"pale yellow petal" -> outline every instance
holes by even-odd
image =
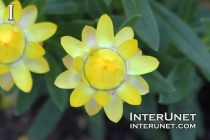
[[[67,69],[69,69],[73,68],[73,59],[70,55],[66,55],[62,60]]]
[[[13,87],[14,83],[14,82],[10,73],[6,73],[8,74],[0,75],[0,86],[3,90],[8,91]]]
[[[87,46],[82,42],[72,37],[69,36],[65,36],[61,38],[61,43],[63,47],[68,54],[74,58],[78,56],[84,56],[85,54],[88,50]]]
[[[42,57],[45,53],[45,51],[41,45],[35,42],[30,42],[28,43],[27,44],[25,50],[25,54],[24,52],[25,57],[30,58],[37,58]]]
[[[128,103],[132,105],[140,105],[142,100],[141,97],[140,93],[137,90],[133,85],[126,81],[124,81],[123,84],[119,85],[121,86],[117,88],[116,92],[120,98],[121,98]]]
[[[127,60],[134,56],[134,55],[137,51],[138,47],[138,41],[134,39],[130,40],[128,40],[124,42],[119,46],[117,48],[118,53],[126,60]]]
[[[128,69],[127,74],[136,75],[144,74],[154,71],[156,68],[157,70],[158,64],[159,66],[159,62],[156,58],[149,56],[136,56],[132,57],[132,58],[128,60]]]
[[[9,72],[11,68],[10,67],[9,65],[0,64],[0,74],[5,74]]]
[[[22,7],[19,1],[18,0],[14,0],[11,4],[10,2],[10,5],[13,5],[13,19],[15,20],[8,20],[10,16],[10,9],[8,5],[6,9],[5,8],[4,17],[4,21],[8,23],[14,23],[18,24],[20,22],[22,15]]]
[[[89,116],[92,116],[96,114],[101,110],[102,106],[99,105],[94,99],[95,98],[91,98],[89,102],[88,102],[84,105],[85,109]]]
[[[134,75],[129,75],[128,74],[127,79],[137,90],[141,95],[144,95],[148,93],[149,91],[149,86],[147,82],[140,76]]]
[[[81,76],[72,68],[60,74],[56,79],[54,84],[58,87],[61,88],[65,89],[69,89],[76,88],[81,82]]]
[[[23,9],[22,18],[20,22],[20,26],[23,28],[26,28],[31,25],[35,23],[37,16],[38,12],[36,7],[35,5],[32,5],[28,6]]]
[[[15,63],[14,63],[11,68],[11,72],[13,79],[15,83],[18,88],[25,92],[30,92],[30,91],[32,87],[33,82],[32,79],[31,74],[28,69],[24,63],[25,62],[19,61]]]
[[[93,96],[93,94],[94,90],[90,87],[83,83],[80,83],[78,87],[76,87],[70,96],[70,102],[71,106],[75,107],[79,107],[87,103]]]
[[[141,56],[142,54],[142,50],[138,48],[137,51],[134,56]]]
[[[42,74],[48,72],[50,70],[49,65],[45,58],[43,57],[39,57],[41,58],[27,59],[28,58],[24,59],[25,66],[26,65],[31,72]]]
[[[104,110],[108,118],[112,121],[116,123],[122,118],[123,112],[123,103],[122,101],[117,94],[113,94],[115,95],[112,95],[110,101],[105,105],[104,106]]]
[[[94,92],[94,98],[99,105],[103,106],[109,102],[111,95],[112,94],[108,91],[102,91],[98,90]]]
[[[114,36],[113,24],[112,21],[108,15],[105,14],[101,16],[98,22],[96,34],[97,42],[98,46],[102,47],[103,48],[111,48],[113,44]]]
[[[44,41],[52,36],[56,31],[57,27],[54,23],[48,22],[44,22],[40,23],[34,24],[24,29],[24,32],[26,36],[27,41],[36,42],[38,43]]]
[[[6,8],[2,0],[0,0],[0,21],[3,20],[3,16]]]
[[[134,33],[131,27],[125,27],[119,31],[114,38],[113,47],[117,48],[117,47],[127,40],[133,39],[134,35]]]
[[[104,49],[102,53],[101,54],[102,58],[105,60],[111,61],[115,61],[118,57],[118,54],[115,52],[108,49]]]
[[[82,42],[86,44],[89,48],[92,48],[97,46],[96,33],[96,32],[95,28],[94,28],[90,26],[86,26],[83,28],[82,35]]]
[[[80,56],[77,56],[73,61],[73,65],[75,69],[78,73],[82,73],[83,69],[84,62],[84,58]]]

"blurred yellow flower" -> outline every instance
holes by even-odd
[[[49,71],[49,66],[46,60],[42,57],[45,53],[45,51],[39,43],[42,42],[52,36],[55,32],[57,27],[55,24],[48,22],[34,24],[37,17],[38,12],[36,6],[33,5],[25,7],[23,10],[19,1],[16,0],[11,3],[13,6],[14,21],[8,21],[9,15],[9,10],[10,11],[9,7],[5,7],[4,3],[0,0],[0,87],[8,92],[13,86],[15,82],[18,88],[25,92],[30,92],[32,85],[32,79],[30,71],[37,73],[45,73]]]
[[[117,33],[114,38],[113,23],[108,15],[104,15],[98,20],[97,30],[89,26],[85,26],[82,32],[82,42],[70,36],[65,36],[61,38],[61,43],[63,47],[69,55],[63,58],[64,65],[69,69],[58,76],[55,81],[55,85],[61,88],[67,88],[65,89],[75,88],[70,97],[70,104],[74,107],[79,107],[84,105],[87,112],[90,116],[99,112],[102,107],[103,107],[106,114],[111,121],[117,122],[121,119],[123,112],[123,101],[124,101],[132,105],[140,105],[142,100],[140,96],[149,92],[149,87],[146,81],[139,75],[151,72],[157,68],[160,62],[156,58],[149,56],[143,56],[140,49],[138,49],[138,44],[137,40],[133,39],[134,35],[133,29],[129,27],[125,27]]]

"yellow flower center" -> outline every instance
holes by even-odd
[[[24,34],[20,28],[19,27],[8,24],[0,24],[0,63],[2,63],[6,64],[14,62],[18,60],[22,55],[24,51],[25,45],[25,39]]]
[[[109,49],[101,49],[99,50],[98,50],[93,53],[87,59],[84,66],[84,73],[87,80],[92,87],[99,90],[110,90],[115,88],[119,86],[124,79],[126,74],[126,66],[124,61],[120,55],[114,51]]]

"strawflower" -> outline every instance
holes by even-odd
[[[9,21],[8,19],[10,14],[9,11],[10,11],[9,6],[5,7],[4,3],[0,0],[0,85],[2,89],[8,91],[12,88],[15,83],[18,88],[25,92],[30,92],[32,87],[33,83],[30,71],[36,73],[45,73],[49,71],[49,66],[47,62],[43,56],[45,54],[45,50],[43,48],[40,43],[52,36],[55,32],[57,28],[55,24],[49,22],[45,22],[36,24],[34,24],[37,17],[38,12],[36,6],[33,5],[25,7],[26,8],[22,9],[20,2],[16,0],[11,3],[13,6],[14,21]]]
[[[146,81],[139,75],[151,72],[157,68],[159,64],[158,60],[154,57],[142,55],[140,48],[139,50],[137,40],[133,39],[134,35],[133,29],[129,27],[125,27],[118,32],[114,38],[113,24],[109,16],[105,14],[98,20],[97,30],[89,26],[85,26],[82,32],[82,42],[70,36],[65,36],[61,38],[61,43],[66,52],[69,54],[63,58],[64,65],[69,69],[61,74],[55,79],[55,85],[61,88],[68,89],[75,88],[70,96],[70,102],[71,106],[76,107],[85,106],[85,110],[90,116],[94,115],[100,111],[102,107],[103,107],[106,114],[109,119],[114,122],[118,122],[121,118],[123,113],[123,103],[124,101],[132,105],[140,105],[142,100],[141,96],[149,92],[149,87]]]

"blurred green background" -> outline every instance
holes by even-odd
[[[51,69],[48,73],[43,75],[33,74],[34,84],[32,91],[29,93],[24,93],[20,91],[15,86],[10,92],[6,92],[0,89],[0,140],[107,140],[206,140],[210,139],[210,55],[209,51],[210,47],[210,1],[206,0],[30,0],[20,0],[23,7],[33,4],[37,6],[39,14],[36,22],[47,21],[52,21],[58,25],[58,30],[54,36],[44,42],[44,47],[47,52],[45,56],[49,63]],[[65,35],[69,35],[81,40],[81,36],[82,30],[85,25],[89,25],[95,27],[100,16],[105,13],[108,14],[113,21],[115,33],[125,26],[131,26],[135,32],[135,37],[139,43],[139,48],[146,54],[156,57],[160,62],[159,68],[154,72],[143,75],[150,87],[150,93],[142,97],[144,102],[139,106],[132,106],[124,103],[124,109],[123,118],[116,124],[108,120],[103,110],[93,117],[88,116],[83,107],[79,108],[72,108],[69,104],[69,96],[72,90],[59,89],[54,85],[54,81],[57,76],[66,69],[63,64],[61,59],[67,54],[62,47],[60,43],[60,38]],[[129,112],[138,113],[197,113],[195,121],[186,123],[196,123],[196,129],[130,129],[130,123],[150,123],[148,122],[129,122]],[[173,122],[152,122],[155,123],[173,123],[178,124],[186,122],[177,121]],[[12,0],[3,0],[7,6]]]

